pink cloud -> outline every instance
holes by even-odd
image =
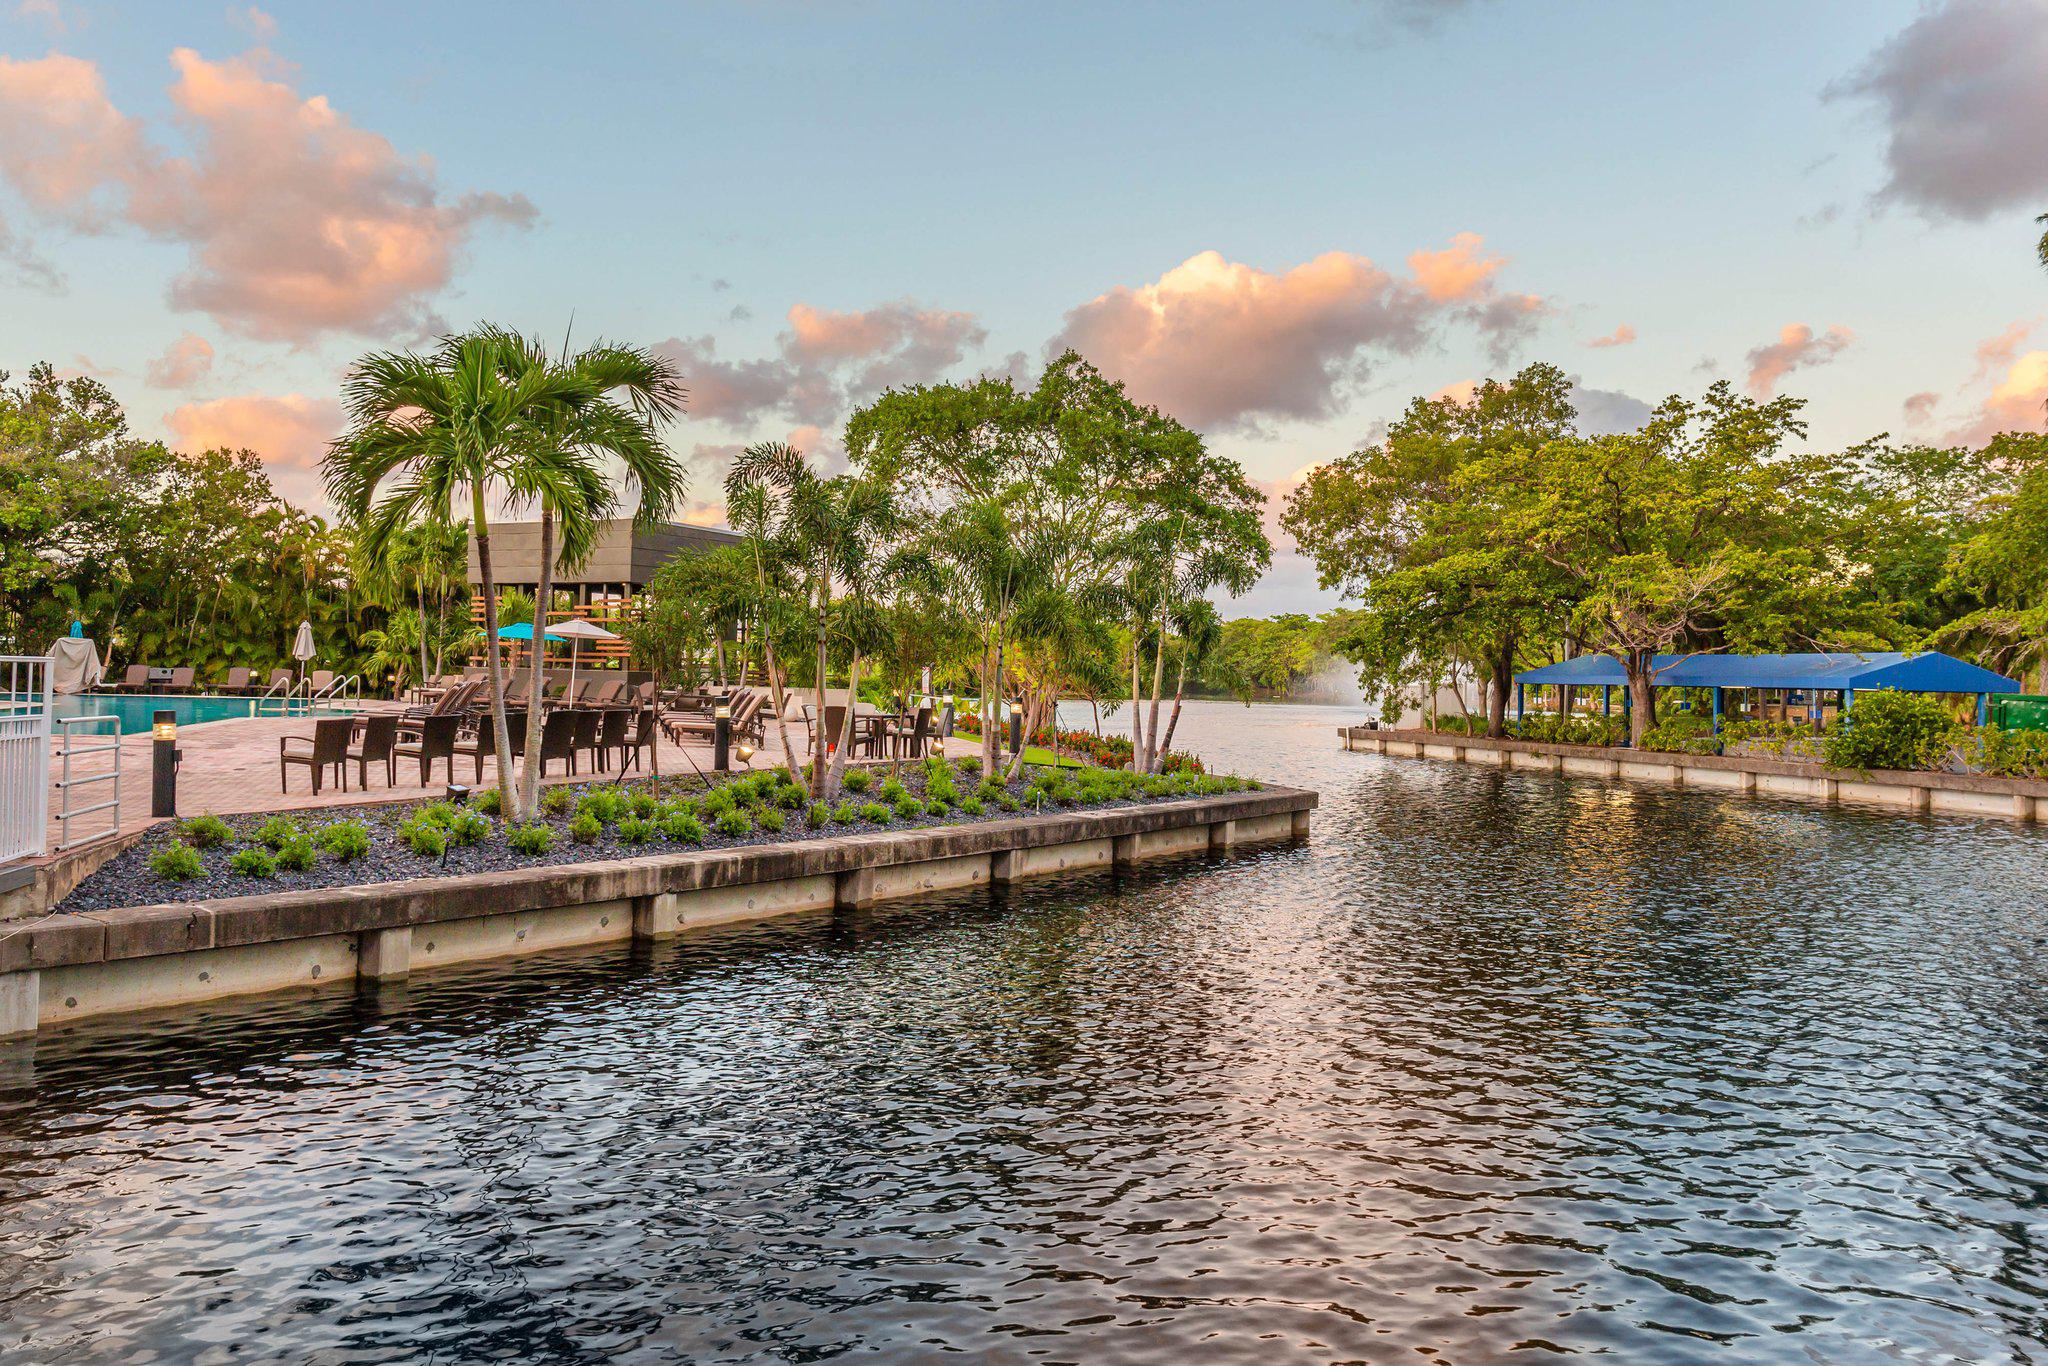
[[[1500,294],[1493,283],[1501,261],[1480,256],[1481,238],[1463,233],[1442,251],[1416,253],[1409,258],[1410,277],[1398,277],[1363,256],[1333,250],[1278,274],[1233,261],[1212,250],[1196,254],[1144,286],[1118,286],[1069,311],[1047,353],[1071,346],[1128,387],[1134,396],[1196,426],[1253,428],[1274,419],[1318,419],[1334,414],[1377,356],[1414,353],[1447,320],[1466,320],[1504,347],[1524,336],[1549,309],[1539,296]]]
[[[1854,341],[1854,333],[1845,326],[1831,326],[1824,335],[1817,336],[1809,326],[1796,323],[1785,325],[1776,342],[1754,348],[1747,354],[1748,372],[1746,384],[1752,395],[1761,400],[1770,398],[1776,393],[1778,382],[1795,370],[1827,364]]]
[[[1929,420],[1940,401],[1941,394],[1934,391],[1922,391],[1909,396],[1902,402],[1902,412],[1908,422],[1916,425],[1924,423]]]
[[[230,330],[262,339],[303,342],[332,331],[380,335],[422,332],[436,323],[427,300],[446,286],[473,231],[488,223],[529,224],[536,214],[525,198],[493,193],[444,197],[429,161],[404,157],[382,136],[354,126],[321,96],[303,97],[286,82],[284,66],[260,49],[215,63],[186,48],[173,52],[172,118],[194,149],[190,156],[172,156],[153,145],[140,122],[114,107],[95,64],[60,54],[20,63],[0,57],[0,122],[10,134],[0,145],[0,171],[41,214],[77,230],[99,232],[125,226],[188,247],[188,263],[169,290],[173,307],[202,311]]]
[[[166,415],[164,421],[173,434],[173,446],[194,453],[213,449],[252,450],[262,459],[279,492],[298,505],[314,509],[325,504],[317,465],[330,440],[343,429],[343,417],[337,401],[289,393],[285,395],[242,395],[183,405]]]
[[[1625,323],[1618,326],[1612,333],[1589,340],[1584,344],[1589,348],[1598,349],[1618,347],[1633,344],[1637,339],[1637,331],[1631,326]]]
[[[1431,402],[1449,401],[1462,406],[1471,402],[1475,396],[1478,388],[1478,381],[1470,379],[1466,379],[1454,382],[1439,389],[1428,396]]]
[[[168,346],[162,354],[147,365],[145,373],[147,382],[155,387],[178,389],[190,388],[211,373],[215,350],[204,338],[189,331]]]
[[[791,308],[774,357],[727,361],[718,356],[714,337],[671,338],[655,347],[680,365],[690,394],[689,411],[694,418],[740,427],[777,415],[815,429],[834,422],[852,407],[886,388],[930,382],[964,359],[969,349],[983,345],[988,335],[972,314],[919,306],[906,299],[855,312],[835,312],[800,303]]]
[[[2037,433],[2044,428],[2044,404],[2048,404],[2048,350],[2033,350],[2017,356],[1972,420],[1950,434],[1948,439],[1952,444],[1981,445],[2002,432],[2015,431]]]
[[[2041,319],[2015,321],[1996,335],[1980,343],[1975,349],[1974,356],[1977,364],[1971,382],[1983,380],[2003,368],[2009,367],[2019,352],[2019,347],[2038,326]]]

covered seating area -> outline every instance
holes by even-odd
[[[1836,653],[1657,655],[1652,666],[1652,687],[1709,690],[1715,733],[1720,731],[1728,690],[1744,690],[1758,715],[1785,721],[1803,719],[1818,729],[1836,712],[1852,709],[1857,691],[1890,690],[1975,696],[1978,724],[1985,723],[1991,695],[2020,692],[2022,686],[2015,680],[1940,652],[1844,652]],[[1602,715],[1613,715],[1615,692],[1621,691],[1623,716],[1628,715],[1627,675],[1621,662],[1607,654],[1589,654],[1516,674],[1516,721],[1523,720],[1528,687],[1600,688]]]

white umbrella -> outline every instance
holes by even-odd
[[[305,664],[317,654],[311,622],[302,620],[298,628],[291,650],[292,657],[299,663],[300,681],[304,682]]]
[[[620,638],[617,634],[584,619],[572,618],[545,627],[545,634],[548,638],[569,639],[572,643],[572,660],[568,696],[574,698],[576,683],[576,668],[581,639],[616,640]]]

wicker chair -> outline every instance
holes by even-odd
[[[296,735],[279,737],[281,791],[288,792],[288,775],[290,767],[295,765],[307,767],[310,772],[313,794],[321,793],[325,770],[332,767],[343,792],[349,790],[346,778],[353,719],[342,717],[315,720],[312,737]],[[294,745],[305,746],[304,750],[293,749]]]

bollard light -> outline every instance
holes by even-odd
[[[177,729],[175,712],[167,710],[154,711],[151,729],[152,751],[151,816],[156,817],[174,817],[176,813],[176,789],[178,754],[176,743]]]
[[[465,785],[450,783],[445,788],[445,799],[452,803],[460,804],[466,802],[471,794],[471,788]]]
[[[714,707],[713,756],[713,770],[721,772],[730,770],[729,748],[731,740],[731,705],[726,702],[720,702]]]

